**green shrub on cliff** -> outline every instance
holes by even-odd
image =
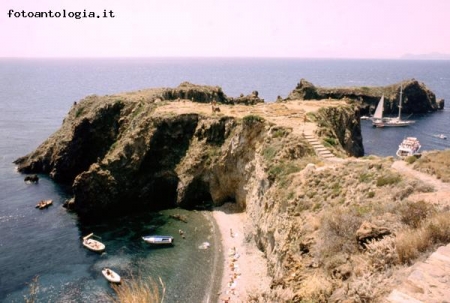
[[[265,119],[257,115],[248,115],[244,117],[243,118],[243,122],[245,125],[249,125],[249,126],[256,123],[262,123],[266,120]]]
[[[400,182],[401,180],[401,178],[399,174],[394,174],[391,173],[381,176],[378,178],[376,183],[377,187],[381,187],[383,186],[396,184]]]
[[[82,107],[78,107],[75,113],[75,117],[77,118],[81,116],[83,114],[84,110],[84,108]]]
[[[336,146],[337,144],[337,140],[334,138],[327,137],[323,138],[323,144],[325,147]]]
[[[277,148],[273,146],[267,146],[263,151],[263,156],[266,161],[272,161],[278,152],[279,152],[280,148]]]
[[[405,161],[406,162],[409,164],[414,164],[412,163],[416,162],[417,158],[414,156],[410,156],[406,158]]]
[[[293,162],[291,161],[284,161],[279,163],[272,166],[269,170],[269,175],[273,177],[283,177],[296,172],[300,171],[301,168]]]

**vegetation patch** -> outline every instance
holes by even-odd
[[[416,162],[417,158],[418,157],[412,156],[410,156],[406,158],[405,161],[406,162],[409,164],[412,164]]]
[[[322,257],[326,257],[331,256],[337,253],[354,253],[358,250],[357,243],[355,240],[355,233],[361,225],[364,219],[362,215],[358,212],[356,208],[340,207],[336,207],[325,212],[322,216],[322,238],[324,240],[320,248]]]
[[[324,138],[323,139],[323,145],[326,147],[334,146],[338,145],[338,143],[336,139],[334,138],[326,137]]]
[[[262,153],[265,160],[268,161],[272,161],[275,157],[281,148],[281,146],[277,146],[271,145],[264,148]]]
[[[77,118],[81,116],[84,112],[84,108],[80,106],[79,106],[76,111],[75,113],[75,117]]]
[[[393,185],[399,183],[401,180],[401,176],[398,174],[391,173],[379,177],[377,178],[376,185],[377,187],[381,187],[389,185]]]
[[[436,212],[435,207],[426,202],[421,200],[416,202],[411,202],[409,201],[399,206],[398,209],[402,223],[414,228],[418,228],[424,220],[434,213]]]
[[[433,175],[437,178],[444,182],[450,182],[450,150],[441,151],[426,153],[419,159],[415,162],[413,168],[419,171],[429,174]]]
[[[266,120],[265,119],[257,115],[248,115],[244,117],[243,118],[243,123],[246,125],[252,125],[258,123],[262,123]]]
[[[205,164],[209,166],[213,164],[215,161],[220,155],[220,148],[214,147],[211,147],[207,148],[205,155],[204,153],[205,160]]]
[[[368,183],[372,181],[373,181],[373,175],[374,177],[373,173],[363,172],[365,173],[361,173],[358,178],[359,180],[359,182],[364,183]]]
[[[293,173],[300,171],[300,167],[293,162],[291,161],[283,161],[270,167],[268,172],[270,177],[274,179],[279,178],[281,178]]]
[[[271,131],[272,138],[281,138],[285,137],[290,134],[291,131],[288,130],[284,128],[278,127],[277,128],[273,128]]]
[[[149,303],[158,303],[163,302],[165,294],[165,286],[160,277],[160,281],[162,288],[161,293],[157,284],[153,280],[146,281],[133,277],[130,279],[128,279],[119,285],[112,285],[112,289],[113,288],[118,298],[111,298],[113,302],[118,303],[130,302]]]
[[[433,247],[436,244],[446,244],[450,242],[450,233],[447,232],[450,228],[450,212],[445,212],[443,213],[438,213],[424,221],[419,228],[409,228],[399,232],[396,238],[396,250],[399,258],[399,262],[403,264],[409,264],[418,257],[422,253]]]

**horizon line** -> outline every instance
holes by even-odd
[[[399,57],[326,57],[280,56],[0,56],[0,59],[290,59],[313,60],[390,60],[413,61],[449,61],[450,58],[432,58],[414,57],[407,57],[403,55]]]

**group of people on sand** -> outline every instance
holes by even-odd
[[[235,247],[233,247],[228,250],[229,266],[230,273],[229,275],[230,279],[227,283],[227,288],[225,292],[225,297],[224,295],[221,299],[223,303],[230,303],[231,301],[231,296],[229,295],[238,295],[236,291],[237,281],[240,278],[241,274],[239,271],[239,267],[237,262],[240,256]],[[230,228],[230,236],[234,237],[234,234]]]

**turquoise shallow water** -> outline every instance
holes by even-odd
[[[112,292],[100,272],[102,266],[111,266],[125,276],[133,274],[154,279],[162,278],[167,288],[167,302],[205,302],[212,291],[211,281],[220,274],[214,271],[214,250],[199,250],[198,246],[204,241],[211,241],[213,248],[219,245],[214,237],[213,226],[207,213],[177,210],[129,215],[119,219],[92,223],[79,221],[77,216],[66,211],[61,205],[69,194],[64,188],[42,175],[39,185],[24,184],[22,176],[15,171],[12,161],[34,149],[58,128],[73,103],[90,94],[102,95],[153,87],[173,87],[184,81],[221,86],[226,94],[234,97],[257,90],[266,101],[275,100],[278,94],[285,98],[302,77],[321,86],[358,86],[385,85],[413,77],[424,82],[441,98],[450,100],[450,61],[325,60],[276,59],[168,59],[24,60],[0,59],[0,269],[0,302],[23,302],[23,297],[28,291],[28,283],[38,274],[40,288],[39,299],[44,302],[106,302]],[[368,121],[361,121],[366,154],[393,155],[404,136],[418,136],[424,150],[449,148],[450,140],[436,139],[432,134],[445,133],[450,138],[450,110],[414,117],[416,124],[407,128],[373,129]],[[173,248],[151,249],[139,237],[151,232],[172,234],[177,237],[179,228],[186,230],[187,240],[177,239]],[[107,246],[106,254],[98,255],[82,247],[80,237],[91,232],[97,234]],[[54,206],[39,212],[33,207],[40,199],[54,199]],[[170,219],[168,215],[173,212],[182,213],[189,217],[189,224]]]

